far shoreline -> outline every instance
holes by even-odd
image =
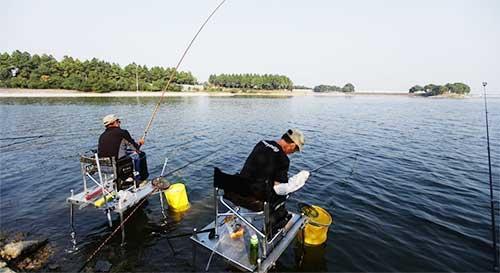
[[[280,90],[262,90],[249,92],[245,92],[240,90],[212,92],[200,91],[165,92],[164,97],[243,97],[252,96],[285,97],[310,96],[327,97],[371,96],[396,96],[419,97],[425,97],[418,94],[395,92],[369,92],[363,91],[350,93],[334,92],[327,92],[321,93],[317,92],[313,92],[309,90],[296,89],[292,91]],[[0,88],[0,98],[93,98],[102,97],[106,98],[133,97],[161,97],[163,92],[139,91],[114,91],[101,93],[95,92],[87,92],[74,90],[54,89],[18,89]],[[457,96],[453,94],[448,95],[434,96],[436,98],[466,98],[471,96]]]

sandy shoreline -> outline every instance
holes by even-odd
[[[59,98],[100,97],[160,97],[163,92],[149,92],[141,91],[137,92],[131,91],[116,91],[104,93],[86,92],[71,90],[47,89],[10,89],[0,88],[0,98]],[[323,93],[317,93],[309,91],[295,90],[293,92],[277,90],[279,91],[242,92],[205,92],[201,91],[197,92],[165,92],[165,97],[223,97],[246,96],[266,96],[275,97],[308,96],[342,97],[347,96],[365,95],[368,96],[414,96],[413,94],[403,93],[373,92],[366,92],[344,93],[339,92]]]
[[[0,98],[44,98],[57,97],[64,98],[93,97],[158,97],[162,96],[162,92],[153,92],[141,91],[137,92],[131,91],[114,91],[105,93],[87,92],[72,90],[46,89],[10,89],[0,88]],[[313,95],[312,92],[302,91],[296,91],[292,92],[286,91],[276,91],[254,92],[250,93],[244,92],[230,93],[232,92],[207,92],[200,91],[196,92],[165,92],[165,97],[200,97],[211,96],[220,97],[243,96],[282,96],[286,97],[291,96],[296,96]]]

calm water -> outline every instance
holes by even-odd
[[[159,200],[153,197],[127,224],[128,245],[119,248],[120,236],[116,236],[99,254],[97,260],[109,260],[113,265],[112,271],[191,271],[192,244],[186,239],[172,240],[177,255],[169,249],[165,236],[188,232],[194,227],[200,228],[212,220],[212,169],[217,166],[228,172],[238,172],[255,143],[262,139],[276,139],[289,127],[298,127],[306,133],[305,153],[291,155],[291,175],[302,169],[311,169],[330,160],[354,153],[361,153],[357,161],[347,159],[327,168],[311,178],[303,189],[292,196],[287,208],[295,211],[297,199],[321,206],[330,212],[335,220],[325,246],[307,249],[303,266],[298,266],[299,248],[292,244],[278,262],[277,271],[419,271],[437,272],[448,271],[487,271],[491,269],[489,191],[487,177],[487,160],[483,105],[481,99],[432,99],[386,96],[346,97],[242,98],[170,98],[164,103],[149,135],[145,147],[152,176],[159,175],[165,155],[169,158],[169,170],[218,149],[222,150],[170,176],[173,181],[182,180],[187,184],[192,208],[183,215],[168,215],[168,225],[162,226]],[[90,210],[77,211],[77,232],[80,250],[72,255],[64,251],[70,247],[68,218],[69,210],[64,201],[71,189],[80,190],[82,186],[78,158],[81,152],[94,148],[102,128],[100,120],[105,114],[116,113],[122,117],[122,126],[137,138],[141,135],[157,99],[0,99],[1,130],[0,138],[40,135],[47,137],[0,141],[1,168],[0,179],[1,230],[24,231],[48,237],[56,250],[53,260],[60,265],[62,271],[75,271],[110,232],[104,213]],[[492,98],[489,102],[494,180],[498,186],[500,163],[500,100]],[[212,270],[232,270],[218,257],[212,264]],[[209,253],[198,249],[198,270],[203,268]]]

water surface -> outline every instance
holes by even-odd
[[[212,220],[212,172],[215,165],[228,172],[238,172],[255,144],[262,139],[277,139],[287,128],[294,127],[304,130],[306,137],[305,152],[291,156],[291,175],[303,169],[311,169],[330,160],[355,153],[361,154],[355,162],[351,157],[322,170],[310,179],[304,188],[292,196],[287,208],[296,210],[296,199],[326,208],[334,217],[325,246],[306,249],[304,263],[299,265],[300,248],[294,244],[289,247],[277,264],[278,271],[424,271],[433,272],[456,271],[487,271],[491,269],[489,196],[483,102],[479,99],[437,99],[388,96],[354,96],[347,97],[239,98],[166,98],[148,136],[145,147],[152,176],[159,175],[165,155],[170,159],[168,169],[172,170],[191,160],[208,155],[205,159],[175,173],[170,179],[187,183],[192,208],[183,215],[168,214],[168,225],[162,225],[159,201],[154,197],[132,217],[127,226],[127,245],[121,249],[119,236],[113,239],[96,258],[113,263],[113,271],[149,272],[154,271],[188,271],[192,270],[191,243],[186,239],[171,240],[177,253],[173,255],[164,236],[188,232],[194,227],[200,228]],[[71,189],[81,190],[82,185],[78,159],[80,153],[95,148],[98,136],[102,131],[101,118],[110,112],[121,116],[122,124],[136,138],[140,137],[150,117],[157,98],[80,98],[76,99],[0,99],[1,131],[0,150],[2,165],[0,180],[1,230],[24,231],[48,237],[56,250],[53,260],[65,271],[75,271],[111,231],[102,212],[87,210],[77,211],[76,224],[80,250],[72,254],[64,252],[69,248],[69,210],[65,200]],[[500,99],[490,99],[490,131],[494,178],[498,185],[500,162]],[[209,253],[199,250],[196,268],[203,269]],[[214,259],[213,270],[233,270],[220,259]],[[11,139],[7,138],[39,135],[43,137]]]

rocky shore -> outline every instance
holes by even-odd
[[[39,271],[45,268],[57,269],[57,267],[54,263],[49,265],[50,259],[54,252],[53,248],[46,238],[39,238],[39,237],[23,233],[8,234],[4,232],[0,232],[0,273],[10,273],[19,271],[23,272],[30,271]]]

